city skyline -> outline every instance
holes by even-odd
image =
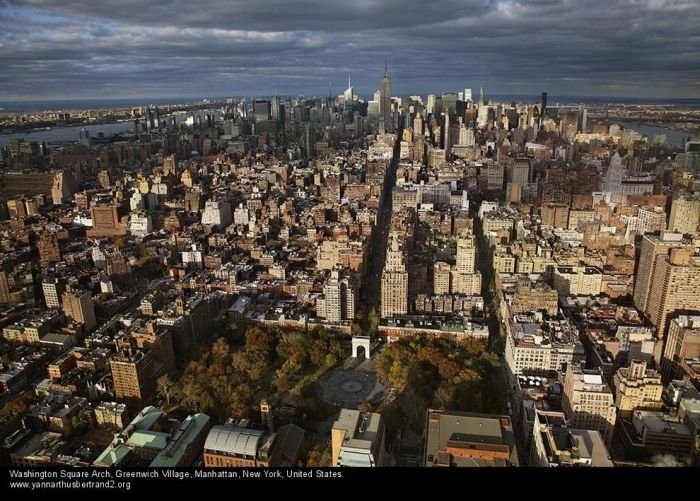
[[[688,1],[610,2],[596,6],[538,0],[525,2],[493,1],[486,4],[445,0],[425,6],[394,2],[331,5],[311,0],[289,4],[273,0],[253,4],[211,1],[197,7],[162,0],[143,5],[128,0],[116,6],[88,4],[80,0],[61,2],[30,0],[0,3],[0,59],[4,61],[5,76],[0,101],[84,98],[125,98],[286,94],[327,95],[330,79],[334,95],[341,92],[349,72],[357,94],[370,96],[388,61],[394,94],[429,93],[483,86],[488,94],[537,94],[543,90],[562,96],[700,98],[700,41],[693,35],[700,18],[700,5]]]

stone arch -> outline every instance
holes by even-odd
[[[364,359],[369,359],[371,354],[370,347],[370,336],[352,336],[352,358],[358,358],[358,348],[363,348],[364,354]]]

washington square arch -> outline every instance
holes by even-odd
[[[369,360],[370,356],[370,336],[352,336],[352,358],[358,358],[358,348],[364,348],[364,358]]]

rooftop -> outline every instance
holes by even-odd
[[[341,409],[339,416],[333,425],[334,430],[339,429],[344,430],[346,434],[343,445],[345,447],[364,449],[371,449],[380,435],[382,420],[381,415],[374,413],[361,413],[357,410],[345,409]]]
[[[205,442],[204,449],[207,450],[241,456],[255,457],[257,453],[259,443],[264,433],[262,430],[256,430],[227,425],[221,425],[212,427]]]
[[[209,425],[210,419],[206,414],[199,413],[192,416],[188,416],[185,420],[169,439],[167,444],[163,450],[159,453],[150,465],[152,467],[167,467],[188,466],[190,465],[181,465],[180,462],[190,446]]]
[[[428,417],[426,437],[426,451],[425,466],[432,466],[436,463],[444,464],[449,458],[438,457],[447,451],[448,447],[455,446],[460,447],[464,444],[469,444],[469,449],[474,449],[494,451],[507,451],[511,455],[515,447],[514,436],[511,421],[507,416],[459,412],[428,411]],[[473,460],[470,456],[469,458],[454,458],[458,466],[507,466],[499,462]]]

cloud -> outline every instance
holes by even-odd
[[[590,0],[584,3],[573,0],[493,0],[489,2],[466,0],[362,0],[351,2],[336,0],[211,0],[203,2],[180,0],[125,0],[110,2],[75,0],[0,0],[0,61],[3,71],[0,100],[66,98],[217,96],[287,94],[319,95],[328,93],[328,80],[335,82],[333,90],[338,93],[350,72],[356,91],[368,96],[377,88],[386,58],[397,94],[440,92],[483,85],[487,94],[536,94],[545,89],[553,95],[613,95],[673,97],[700,97],[697,82],[700,78],[700,3],[693,0]]]

